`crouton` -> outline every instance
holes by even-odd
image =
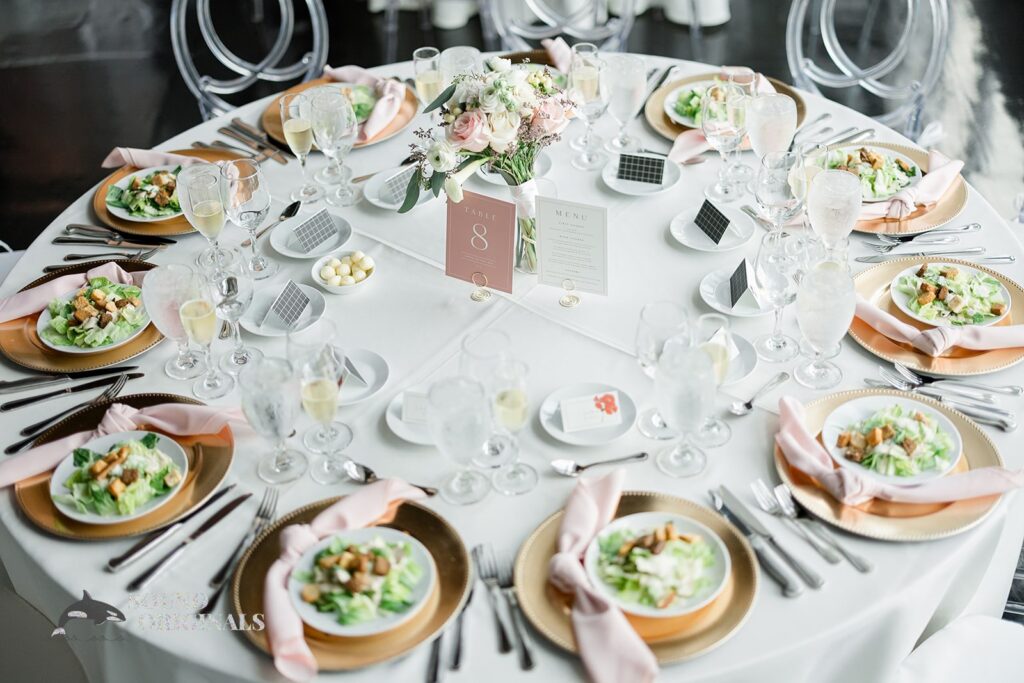
[[[106,299],[106,295],[103,291],[98,289],[94,289],[91,294],[90,297],[93,301],[102,305]]]
[[[302,587],[300,594],[303,601],[309,603],[314,603],[318,601],[320,597],[320,591],[317,585],[313,584],[307,584]]]
[[[115,303],[111,301],[106,301],[103,307],[105,311],[112,313],[118,311],[117,307]]]
[[[361,555],[358,560],[358,563],[356,569],[357,573],[365,573],[370,571],[372,564],[370,557],[365,555]]]
[[[937,292],[937,288],[934,284],[927,282],[922,282],[919,289],[921,293],[933,293]]]
[[[952,279],[957,277],[959,273],[958,269],[954,267],[946,267],[939,270],[940,275],[949,279]]]
[[[959,313],[963,308],[965,304],[964,299],[958,295],[954,294],[947,297],[946,305],[953,313]]]
[[[917,277],[923,277],[926,275],[928,268],[928,262],[922,264],[916,273]]]
[[[358,555],[348,551],[344,551],[339,557],[338,563],[341,568],[346,570],[350,570],[354,569],[358,562]]]
[[[882,427],[882,431],[883,439],[890,439],[895,436],[895,432],[894,428],[890,425],[887,424]]]
[[[104,328],[112,322],[113,318],[112,314],[106,311],[100,318],[99,323],[100,327]]]
[[[138,297],[132,296],[127,299],[134,307],[139,308],[143,305],[141,301]]]
[[[623,543],[620,547],[617,552],[617,557],[624,557],[628,555],[631,551],[635,545],[634,541],[630,540]]]
[[[656,542],[660,542],[666,540],[667,536],[664,527],[659,527],[654,530],[655,540]]]
[[[83,323],[93,317],[94,313],[87,309],[83,309],[74,311],[73,318],[80,323]]]
[[[918,411],[913,414],[913,419],[919,422],[925,422],[926,418],[924,414],[919,411]]]
[[[81,310],[91,308],[91,305],[87,299],[83,295],[79,295],[71,302],[75,310]]]
[[[141,177],[136,176],[131,179],[130,185],[130,189],[135,190],[139,190],[142,186],[142,181]]]
[[[1003,315],[1006,311],[1007,307],[1005,303],[994,303],[991,307],[990,311],[992,315],[999,316]]]
[[[909,437],[905,437],[901,443],[901,445],[904,450],[908,455],[912,455],[917,446],[917,444],[914,440]]]
[[[122,299],[118,299],[115,303],[116,308],[119,309],[126,307],[131,302],[127,299],[123,298]]]
[[[373,573],[379,576],[385,576],[390,570],[391,566],[389,561],[384,556],[376,556],[372,567]]]
[[[119,478],[115,478],[108,484],[107,489],[109,493],[113,496],[116,501],[122,495],[126,488],[125,483]]]
[[[845,448],[850,445],[851,438],[851,434],[848,432],[844,432],[839,434],[836,444],[837,448]]]
[[[371,585],[371,580],[367,573],[363,572],[356,572],[345,585],[345,588],[354,594],[362,593],[369,589]]]
[[[324,569],[328,569],[338,564],[341,558],[341,555],[328,555],[318,559],[317,563],[319,567]]]
[[[905,173],[909,175],[913,174],[913,167],[901,158],[896,158],[895,162],[898,167]]]
[[[108,467],[108,463],[103,460],[97,460],[90,466],[89,471],[90,475],[95,479],[101,478]]]
[[[941,301],[945,301],[949,294],[949,289],[945,286],[941,286],[938,291],[937,295],[937,299]]]
[[[918,303],[923,306],[935,300],[936,296],[935,292],[925,292],[918,297]]]
[[[867,436],[867,442],[870,446],[874,446],[880,444],[884,439],[883,433],[881,428],[877,427],[871,430]]]
[[[672,522],[668,522],[665,526],[666,533],[668,540],[676,540],[680,537],[677,531],[676,531]]]

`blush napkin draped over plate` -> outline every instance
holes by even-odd
[[[859,475],[854,469],[845,467],[835,468],[833,460],[819,441],[804,426],[804,412],[802,404],[792,397],[783,397],[779,403],[780,414],[779,429],[775,439],[786,460],[790,465],[816,480],[836,500],[847,505],[857,505],[874,498],[888,501],[908,503],[941,503],[999,494],[1024,486],[1024,470],[1013,471],[999,467],[987,467],[949,475],[914,486],[899,486],[884,484],[870,478]]]
[[[385,128],[397,116],[405,96],[405,85],[395,80],[378,77],[362,67],[351,65],[337,68],[325,66],[323,75],[334,81],[366,86],[371,88],[378,98],[370,115],[361,125],[357,141],[362,144],[373,138]]]
[[[205,162],[200,158],[177,154],[143,149],[123,147],[115,147],[107,156],[100,165],[104,168],[118,168],[126,165],[140,168],[147,168],[156,166],[177,165],[188,165],[199,162]]]
[[[590,679],[597,683],[652,683],[659,672],[655,656],[630,624],[620,609],[593,588],[582,564],[582,555],[597,533],[612,521],[621,495],[624,470],[618,469],[600,478],[579,480],[567,502],[558,537],[557,550],[549,565],[550,581],[557,589],[574,596],[571,617],[574,634],[582,660]]]
[[[77,448],[98,436],[114,433],[135,430],[144,425],[169,434],[182,436],[219,433],[230,420],[244,421],[239,409],[220,406],[205,406],[181,404],[162,404],[139,409],[115,402],[107,411],[95,430],[79,432],[0,461],[0,488],[53,469]]]
[[[938,202],[953,183],[959,176],[964,164],[961,160],[952,160],[936,150],[930,150],[929,155],[929,170],[917,184],[906,188],[887,201],[862,205],[860,220],[873,220],[883,218],[902,220],[915,211],[918,205],[928,207]]]
[[[1008,325],[983,327],[975,326],[946,326],[922,330],[903,322],[893,315],[881,309],[862,297],[858,296],[855,315],[874,329],[892,340],[912,344],[915,348],[932,357],[938,356],[950,348],[957,347],[973,350],[989,350],[1007,348],[1024,347],[1024,325]]]
[[[115,263],[109,262],[82,273],[71,274],[60,277],[27,290],[13,294],[0,300],[0,323],[6,322],[39,312],[46,308],[51,300],[77,288],[85,286],[91,278],[105,277],[115,283],[141,285],[147,271],[128,273]]]
[[[265,580],[263,597],[267,634],[277,671],[292,681],[307,681],[316,676],[318,669],[316,660],[304,638],[303,622],[292,604],[287,585],[291,573],[303,553],[324,538],[342,531],[367,527],[391,519],[397,507],[407,500],[417,500],[425,497],[424,492],[396,478],[376,482],[346,496],[317,515],[310,524],[297,524],[286,527],[280,533],[281,555],[268,570]]]

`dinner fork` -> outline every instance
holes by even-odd
[[[795,512],[791,515],[786,512],[764,481],[759,478],[750,483],[750,487],[759,506],[763,511],[779,518],[792,532],[801,537],[819,554],[831,564],[837,564],[841,559],[834,549],[822,542],[797,520]]]
[[[970,388],[961,388],[942,385],[932,387],[932,391],[945,391],[956,396],[968,399],[989,405],[995,405],[995,399],[993,395],[985,391],[977,391]],[[894,368],[901,378],[915,387],[920,387],[932,384],[935,378],[926,378],[918,375],[902,364],[894,361]],[[884,373],[889,371],[884,367],[879,371]]]
[[[960,400],[952,399],[926,387],[916,387],[894,373],[889,372],[884,369],[880,373],[885,381],[881,382],[870,379],[865,380],[867,385],[873,387],[891,387],[904,392],[920,394],[926,396],[957,410],[979,423],[996,427],[1007,432],[1013,432],[1017,427],[1015,417],[1011,415],[1005,416],[1006,411],[1002,411],[993,407]]]
[[[929,236],[940,235],[976,233],[982,229],[980,223],[970,223],[962,226],[936,228],[923,233],[907,234],[873,234],[870,236],[882,242],[889,243],[910,243]]]
[[[860,572],[865,573],[872,571],[873,567],[871,562],[859,555],[845,548],[823,523],[811,516],[799,506],[792,494],[791,490],[787,484],[783,483],[773,488],[773,495],[787,515],[802,521],[838,552]]]
[[[921,244],[936,245],[941,244],[955,244],[959,243],[959,237],[954,235],[939,235],[921,239],[912,244]],[[898,247],[904,246],[907,242],[896,241],[891,242],[879,243],[868,242],[867,246],[882,254],[886,254],[891,252]]]
[[[498,579],[498,569],[493,550],[489,544],[481,544],[475,546],[472,551],[472,556],[477,573],[486,586],[488,598],[495,620],[496,629],[498,633],[499,645],[499,653],[508,653],[513,649],[503,620],[501,616],[499,605],[499,598],[502,594]]]
[[[525,671],[532,670],[535,665],[522,614],[515,591],[513,576],[513,559],[506,559],[499,563],[498,578],[502,593],[506,601],[510,617],[516,636],[519,649],[519,656],[520,668]]]
[[[210,580],[208,585],[213,591],[204,607],[197,612],[198,615],[208,615],[212,612],[221,594],[227,585],[232,570],[244,551],[274,518],[278,500],[278,492],[276,488],[266,487],[261,502],[246,534],[224,564]]]
[[[939,378],[922,375],[913,371],[902,363],[894,362],[894,366],[897,372],[908,380],[916,384],[934,384],[939,383],[944,387],[953,385],[967,389],[972,389],[984,392],[989,392],[1007,395],[1019,396],[1024,394],[1024,387],[1017,385],[991,385],[973,381],[958,379]]]
[[[146,260],[160,250],[158,246],[148,250],[141,249],[136,252],[113,252],[94,254],[68,254],[63,257],[63,261],[73,261],[90,260],[98,258],[109,258],[139,260]]]

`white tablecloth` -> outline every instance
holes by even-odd
[[[384,408],[397,393],[452,371],[460,338],[469,331],[489,327],[505,330],[531,368],[529,395],[535,407],[552,390],[576,382],[605,381],[630,393],[642,408],[652,405],[652,386],[629,351],[640,307],[650,300],[673,299],[703,313],[696,286],[704,273],[756,254],[757,240],[728,255],[699,254],[677,246],[667,232],[670,218],[698,205],[719,161],[683,168],[683,181],[670,192],[642,200],[611,193],[597,174],[572,170],[567,143],[550,148],[559,197],[610,207],[611,296],[584,295],[582,305],[569,311],[556,304],[560,293],[519,274],[514,295],[479,305],[469,300],[471,285],[446,278],[441,269],[445,204],[437,200],[404,217],[365,204],[341,211],[356,228],[350,246],[371,253],[380,267],[372,284],[356,296],[328,297],[328,314],[341,322],[346,346],[373,348],[389,361],[392,373],[383,392],[339,413],[356,434],[348,453],[386,475],[399,474],[413,481],[439,481],[451,467],[434,449],[409,445],[391,434],[383,419]],[[771,519],[764,520],[794,552],[825,575],[826,587],[790,601],[766,578],[748,623],[730,640],[704,657],[664,668],[660,680],[725,683],[729,681],[881,681],[890,675],[919,639],[963,612],[1000,613],[1024,530],[1018,497],[1007,496],[990,519],[973,531],[943,542],[891,544],[844,536],[843,541],[876,563],[875,573],[863,576],[847,565],[829,566]],[[268,659],[235,633],[153,630],[154,614],[190,611],[176,602],[184,595],[204,592],[205,583],[243,533],[263,488],[254,467],[266,446],[241,430],[230,479],[258,495],[237,515],[202,538],[150,591],[181,594],[164,607],[130,607],[124,586],[148,561],[113,577],[102,570],[106,560],[133,542],[75,543],[42,534],[19,514],[10,490],[0,494],[0,552],[18,593],[53,621],[83,590],[126,611],[127,623],[109,631],[124,640],[70,643],[93,682],[280,680]],[[534,421],[523,433],[523,457],[543,473],[539,487],[521,499],[493,494],[475,507],[457,508],[436,499],[428,502],[455,525],[468,545],[488,540],[509,557],[537,524],[562,505],[574,482],[550,474],[546,463],[557,456],[589,460],[661,447],[633,432],[602,448],[574,448],[552,441]],[[652,462],[628,466],[627,487],[665,491],[704,502],[708,487],[725,482],[752,504],[747,486],[754,477],[774,478],[770,455],[777,390],[746,418],[730,418],[734,436],[726,446],[710,451],[708,471],[695,479],[675,480],[661,475]],[[450,681],[574,680],[583,677],[579,663],[533,634],[539,652],[536,672],[521,674],[512,655],[498,656],[486,604],[478,590],[467,619],[465,665]],[[37,276],[42,265],[58,262],[65,251],[49,242],[67,222],[91,222],[90,191],[60,215],[29,250],[0,290],[5,296]],[[985,228],[963,241],[1018,256],[1018,264],[1000,269],[1024,282],[1024,252],[994,210],[972,190],[966,210],[955,222],[979,221]],[[366,671],[320,676],[333,681],[421,680],[430,648],[423,646],[403,659]],[[350,161],[355,175],[384,169],[406,156],[411,128],[388,142],[354,152]],[[160,368],[173,350],[165,343],[137,360],[148,376],[129,385],[126,392],[163,391],[188,394],[188,385],[165,378]],[[838,362],[846,373],[842,388],[859,388],[864,377],[875,375],[876,360],[848,339]],[[281,488],[281,513],[318,499],[352,490],[350,485],[322,488],[306,478]],[[0,425],[9,442],[19,427],[70,404],[70,398],[0,415]],[[264,164],[280,209],[298,181],[298,165]],[[807,97],[809,119],[829,110],[836,129],[869,122],[861,115],[816,97]],[[154,258],[155,263],[188,262],[205,244],[197,234]],[[166,142],[164,149],[185,148],[194,140],[211,141],[220,122],[211,121]],[[1024,462],[1014,436],[989,432],[1011,466]],[[780,367],[762,363],[752,377],[729,391],[744,397]],[[751,339],[769,328],[770,319],[734,319],[735,331]],[[309,262],[282,259],[282,277],[309,282]],[[651,149],[669,148],[640,118],[631,127]],[[269,354],[283,353],[283,341],[246,337]],[[256,124],[265,101],[241,108],[236,114]],[[999,373],[1001,382],[1024,384],[1024,367]],[[474,190],[505,195],[507,190],[472,180]],[[382,68],[382,73],[410,75],[409,63]],[[791,383],[784,390],[807,400],[814,394]],[[0,371],[3,380],[25,375],[6,364]],[[613,134],[613,122],[605,118],[597,127],[605,136]],[[709,67],[684,63],[683,73],[705,72]],[[225,242],[238,243],[243,235],[229,228]],[[798,334],[791,312],[786,314],[787,332]],[[881,139],[905,142],[897,133],[882,131]],[[238,404],[237,392],[216,403]],[[853,256],[866,250],[854,239]],[[582,129],[575,123],[566,134],[576,136]],[[651,57],[652,67],[668,61]]]

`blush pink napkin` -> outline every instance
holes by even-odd
[[[117,432],[134,430],[144,424],[169,434],[184,435],[216,434],[231,420],[243,420],[240,409],[217,406],[203,406],[180,404],[162,404],[139,409],[118,403],[111,405],[95,430],[79,432],[0,461],[0,488],[53,469],[76,448],[96,437]]]
[[[123,147],[115,147],[107,156],[100,165],[104,168],[115,168],[127,165],[139,168],[170,165],[189,165],[203,160],[199,158],[177,154],[143,149]]]
[[[961,160],[952,160],[936,150],[930,150],[929,155],[929,170],[917,184],[903,190],[886,202],[878,202],[863,205],[860,220],[870,220],[882,218],[903,219],[914,211],[918,205],[930,206],[936,203],[959,176],[964,164]]]
[[[572,61],[572,49],[563,38],[558,37],[554,39],[543,39],[541,43],[554,67],[563,73],[568,74]]]
[[[90,278],[105,277],[114,282],[125,284],[142,284],[146,271],[128,273],[113,262],[109,262],[83,273],[66,275],[25,291],[18,292],[0,300],[0,322],[5,322],[41,311],[46,308],[51,300],[85,285]]]
[[[618,469],[600,478],[580,479],[568,500],[558,537],[558,551],[549,563],[549,579],[556,588],[574,596],[571,618],[576,641],[587,673],[595,683],[650,683],[658,675],[658,665],[653,653],[627,621],[621,610],[593,588],[581,562],[582,555],[596,534],[612,520],[620,498],[624,471]]]
[[[316,661],[304,638],[303,623],[293,605],[287,589],[287,583],[294,566],[304,552],[326,537],[345,530],[363,528],[371,525],[385,515],[392,503],[425,498],[424,492],[396,479],[386,479],[369,485],[343,498],[323,511],[309,524],[291,525],[282,530],[280,538],[281,554],[268,571],[264,583],[264,605],[267,633],[276,669],[291,681],[307,681],[316,676],[318,668]]]
[[[933,357],[938,356],[950,348],[958,346],[966,349],[977,350],[988,350],[1006,348],[1024,347],[1024,325],[941,327],[920,330],[902,321],[863,298],[858,296],[855,315],[877,331],[893,340],[912,344],[915,348]]]
[[[374,90],[378,98],[368,119],[361,125],[357,142],[366,142],[382,131],[397,115],[405,96],[405,85],[393,79],[380,78],[360,66],[349,66],[334,68],[325,65],[323,74],[334,81],[367,86]]]
[[[1013,471],[998,467],[981,468],[939,478],[914,486],[892,486],[861,476],[850,467],[834,468],[832,459],[821,444],[804,426],[802,403],[791,397],[784,397],[779,401],[780,415],[779,431],[776,435],[776,442],[789,464],[813,478],[837,500],[847,505],[856,505],[874,498],[903,503],[927,503],[948,502],[1003,493],[1024,486],[1024,470]]]

